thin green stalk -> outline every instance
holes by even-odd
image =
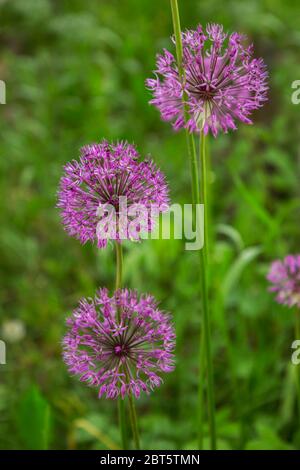
[[[203,320],[203,333],[201,334],[200,353],[200,374],[198,412],[199,420],[199,447],[203,448],[203,405],[204,383],[202,371],[204,367],[203,357],[205,352],[206,365],[207,369],[207,386],[208,408],[210,435],[210,442],[212,450],[216,448],[215,411],[213,373],[213,368],[211,351],[210,328],[210,322],[208,300],[207,269],[207,256],[206,245],[207,239],[205,239],[204,248],[199,251],[200,255],[200,280]],[[206,186],[207,176],[205,154],[205,146],[204,137],[200,158],[201,158],[202,178],[202,198],[200,194],[200,189],[199,174],[194,137],[186,131],[186,136],[189,156],[190,160],[192,197],[194,208],[199,204],[203,203],[205,212],[206,212],[207,194]],[[183,82],[185,78],[182,63],[182,45],[180,21],[178,6],[177,0],[170,0],[176,47],[177,60],[179,73]],[[185,96],[183,96],[184,115],[186,121],[188,116],[188,112],[185,101]]]
[[[122,286],[122,282],[123,262],[123,256],[122,247],[121,243],[116,242],[115,244],[116,250],[116,275],[115,290],[117,290],[121,288]],[[118,316],[120,315],[118,311]]]
[[[139,450],[140,448],[139,433],[138,429],[136,412],[133,398],[132,394],[129,394],[129,407],[130,417],[133,435],[133,437],[136,449]]]
[[[200,358],[199,362],[200,366],[199,375],[198,398],[198,423],[199,421],[198,428],[198,442],[199,450],[203,450],[203,440],[204,434],[203,430],[204,418],[204,389],[206,369],[205,368],[205,351],[206,353],[204,338],[203,338],[200,345]]]
[[[120,397],[118,400],[118,406],[119,422],[121,438],[122,446],[123,451],[128,449],[127,428],[126,423],[125,404],[125,400]],[[121,288],[122,284],[123,257],[122,250],[122,244],[115,242],[116,252],[116,276],[115,289],[117,290]],[[118,310],[118,320],[120,320],[120,313]]]
[[[217,446],[216,437],[215,414],[214,380],[213,373],[213,366],[211,346],[211,336],[210,317],[208,295],[208,284],[207,280],[208,276],[208,245],[207,212],[207,170],[206,165],[205,136],[203,131],[200,132],[200,154],[201,176],[201,198],[199,202],[203,204],[204,208],[204,247],[199,251],[200,257],[200,272],[203,311],[203,329],[206,357],[207,377],[208,412],[210,429],[211,448],[215,450]]]
[[[207,167],[206,144],[206,138],[203,131],[200,132],[199,151],[199,155],[201,171],[201,202],[204,206],[204,243],[203,250],[205,255],[206,271],[208,267],[209,242],[208,229],[208,181],[207,183],[208,175]]]
[[[210,148],[210,144],[209,135],[205,136],[205,158],[206,162],[207,182],[207,196],[206,217],[207,239],[206,239],[208,243],[207,247],[208,259],[209,262],[210,251],[210,247],[214,245],[215,238],[215,234],[211,223],[212,213],[211,215],[212,199],[213,193],[211,187],[212,173]],[[201,142],[199,147],[201,150]],[[200,154],[199,157],[200,159]]]
[[[118,402],[118,406],[119,422],[121,438],[122,445],[122,449],[124,450],[128,450],[129,446],[128,447],[127,430],[126,421],[125,404],[125,400],[120,397],[119,396]]]
[[[176,44],[177,63],[179,72],[182,77],[183,74],[182,63],[183,51],[181,33],[180,19],[178,5],[177,0],[170,0],[171,5],[172,17],[173,26]]]
[[[125,405],[124,398],[123,400],[120,396],[119,401],[119,419],[121,435],[123,449],[125,450],[128,449],[127,430],[126,424]],[[132,429],[132,433],[136,449],[140,449],[139,440],[139,436],[137,422],[137,418],[133,399],[132,394],[129,394],[129,408],[130,418]],[[116,278],[115,289],[117,290],[122,287],[123,257],[122,247],[121,243],[115,242],[116,250]],[[118,310],[118,319],[120,322],[120,313]],[[125,371],[128,381],[129,379],[127,371]]]

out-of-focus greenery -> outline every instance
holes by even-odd
[[[0,448],[80,448],[95,449],[114,448],[120,446],[116,402],[97,400],[97,393],[69,376],[62,361],[60,342],[65,330],[65,319],[81,296],[92,296],[99,286],[114,287],[114,254],[112,248],[99,251],[91,245],[82,246],[63,231],[55,205],[57,187],[64,163],[78,156],[79,146],[102,139],[125,139],[136,143],[142,155],[151,153],[168,178],[173,202],[189,202],[189,167],[184,135],[173,133],[169,125],[161,122],[157,111],[148,105],[149,95],[143,83],[154,67],[156,52],[168,46],[172,27],[168,0],[0,0],[1,42],[0,77],[7,85],[7,104],[0,107],[1,228],[0,235],[1,277],[0,290],[1,302],[0,337],[7,343],[7,365],[0,365]],[[219,447],[227,449],[300,449],[299,421],[296,410],[294,379],[295,368],[290,361],[295,313],[277,305],[268,291],[265,276],[271,259],[299,251],[299,223],[300,205],[299,182],[299,107],[291,103],[291,83],[300,77],[299,50],[300,45],[299,2],[291,0],[201,0],[180,0],[182,27],[194,27],[199,22],[222,22],[226,29],[245,32],[255,44],[256,54],[264,57],[270,73],[269,102],[254,115],[255,126],[240,125],[238,131],[209,140],[212,163],[213,230],[215,237],[211,275],[211,298],[213,305],[213,335]],[[177,371],[166,376],[164,385],[148,397],[141,397],[137,405],[143,448],[187,449],[196,447],[196,409],[198,370],[198,334],[200,326],[197,255],[184,250],[183,242],[176,240],[154,240],[125,246],[125,282],[127,286],[150,292],[160,299],[162,308],[173,312],[177,331]]]

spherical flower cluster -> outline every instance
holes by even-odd
[[[286,305],[290,307],[296,306],[300,309],[300,255],[287,255],[283,261],[279,260],[274,261],[271,266],[267,278],[272,284],[269,290],[277,293],[276,299],[278,303]]]
[[[175,131],[185,126],[192,132],[198,132],[202,129],[206,135],[210,130],[215,137],[221,130],[226,132],[230,129],[236,129],[236,121],[241,121],[248,124],[252,123],[249,116],[266,101],[267,83],[267,76],[266,67],[262,59],[252,58],[253,52],[253,46],[245,47],[243,43],[244,37],[237,33],[227,34],[223,32],[223,26],[215,24],[209,24],[204,32],[200,24],[196,30],[188,30],[182,34],[183,53],[182,62],[182,74],[179,71],[173,54],[166,50],[157,57],[157,67],[155,71],[156,79],[147,79],[146,84],[153,94],[153,99],[149,102],[159,109],[162,119],[166,121],[172,121]]]
[[[105,140],[100,143],[82,147],[80,160],[68,163],[65,167],[65,174],[61,179],[58,197],[58,206],[61,210],[62,221],[68,233],[78,239],[83,243],[96,240],[99,248],[105,247],[109,239],[120,241],[124,239],[139,240],[143,231],[151,231],[154,227],[157,215],[168,208],[168,188],[164,176],[151,160],[138,161],[139,156],[136,147],[125,142],[109,143]]]
[[[100,289],[94,299],[82,299],[78,307],[67,321],[69,330],[63,341],[64,359],[71,373],[80,376],[80,380],[99,389],[99,397],[103,396],[113,399],[119,396],[123,398],[128,394],[133,394],[137,399],[142,391],[148,393],[155,387],[159,386],[162,381],[160,373],[173,371],[174,365],[174,359],[175,333],[169,315],[159,310],[157,303],[153,297],[149,295],[138,296],[136,292],[125,289],[117,290],[111,298],[108,294],[107,289]]]

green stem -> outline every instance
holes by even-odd
[[[129,446],[128,447],[127,432],[126,420],[125,405],[125,400],[120,397],[119,396],[118,402],[118,406],[119,422],[121,438],[122,446],[122,450],[128,450]]]
[[[201,140],[200,145],[200,154],[201,176],[202,183],[201,186],[201,196],[200,203],[202,203],[204,207],[204,247],[199,251],[200,255],[200,271],[203,314],[203,332],[206,356],[207,378],[208,413],[209,419],[211,448],[216,450],[216,437],[215,414],[214,380],[213,375],[213,365],[211,347],[211,335],[210,318],[208,296],[208,284],[207,280],[208,276],[208,240],[207,217],[207,172],[206,165],[205,136],[203,131],[201,131],[200,136]]]
[[[140,448],[139,433],[138,429],[136,412],[133,397],[131,393],[129,395],[129,407],[130,417],[133,435],[133,437],[136,449],[139,450]]]
[[[198,412],[199,420],[199,444],[200,450],[203,446],[203,411],[204,375],[202,372],[204,368],[203,356],[205,351],[206,366],[207,368],[207,386],[208,408],[210,435],[210,444],[212,449],[216,449],[215,410],[213,374],[213,368],[211,351],[210,328],[210,321],[208,300],[207,265],[207,238],[205,237],[203,249],[199,250],[200,256],[200,275],[203,322],[203,333],[201,334],[200,349],[200,374]],[[204,204],[204,218],[207,218],[206,212],[207,196],[207,177],[205,153],[205,140],[202,133],[200,157],[202,172],[202,191],[200,196],[200,189],[198,165],[194,137],[186,130],[187,146],[190,160],[191,178],[191,184],[193,204],[197,211],[197,204]],[[178,67],[179,73],[183,82],[185,78],[182,63],[182,44],[180,20],[177,0],[170,0],[171,6],[173,25],[175,38]],[[188,117],[188,111],[185,99],[185,95],[183,95],[184,116],[186,121]],[[204,230],[207,231],[206,224]]]
[[[119,396],[118,402],[118,406],[119,422],[121,438],[122,446],[122,450],[127,450],[128,446],[127,431],[125,409],[125,401]],[[121,289],[122,284],[122,274],[123,262],[122,245],[116,242],[115,246],[116,248],[116,275],[115,290]],[[120,322],[120,313],[118,310],[118,319]]]
[[[200,367],[199,375],[198,398],[198,422],[199,420],[198,429],[198,442],[199,450],[203,450],[203,437],[204,411],[204,393],[205,375],[206,371],[205,366],[205,343],[203,337],[200,346],[200,357],[199,361]]]
[[[121,435],[123,450],[129,449],[128,448],[127,432],[126,425],[125,404],[124,400],[120,396],[119,401],[119,419]],[[123,259],[123,252],[121,243],[115,242],[116,250],[116,277],[115,290],[121,289],[122,285]],[[129,406],[130,418],[132,429],[133,438],[134,440],[136,449],[140,449],[139,442],[139,436],[137,422],[137,418],[133,398],[131,392],[129,395]],[[118,311],[118,319],[120,322],[120,311]],[[128,375],[127,377],[128,381],[129,379]],[[127,374],[125,370],[126,376]]]
[[[121,243],[116,242],[115,244],[116,250],[116,275],[115,290],[117,290],[121,288],[122,286],[122,282],[123,262],[123,254],[122,247]],[[119,311],[118,314],[119,316]]]
[[[202,130],[200,133],[199,151],[200,149],[199,158],[200,156],[201,178],[201,202],[204,206],[204,243],[203,250],[205,255],[206,269],[207,271],[208,265],[209,248],[208,225],[208,189],[207,178],[208,174],[207,167],[206,144],[206,138]]]
[[[173,26],[176,44],[177,63],[179,72],[182,77],[183,74],[182,63],[183,51],[181,33],[180,19],[178,5],[177,0],[170,0],[171,5],[172,17]]]

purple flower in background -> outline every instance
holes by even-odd
[[[78,239],[83,243],[96,240],[99,248],[106,247],[108,239],[120,240],[125,239],[140,240],[142,231],[153,231],[157,215],[168,208],[168,188],[164,176],[151,160],[138,161],[139,156],[135,146],[123,142],[111,144],[104,140],[100,143],[82,147],[80,160],[67,163],[64,168],[65,172],[61,179],[58,197],[58,206],[61,210],[62,221],[68,233]]]
[[[125,289],[116,291],[111,298],[108,294],[107,289],[100,289],[94,299],[82,299],[78,307],[67,321],[69,330],[63,341],[64,359],[70,372],[80,376],[80,380],[99,388],[99,397],[114,398],[132,393],[136,398],[140,396],[141,391],[148,393],[162,383],[160,372],[171,372],[174,368],[174,361],[175,333],[169,315],[159,310],[158,305],[154,298],[149,295],[143,295],[139,298],[136,292]]]
[[[146,84],[153,94],[153,99],[149,102],[155,105],[160,111],[162,119],[166,121],[172,121],[175,131],[185,126],[192,132],[198,132],[203,129],[206,135],[210,130],[215,137],[221,130],[226,132],[230,129],[236,129],[236,121],[252,124],[249,116],[266,101],[267,83],[267,76],[266,67],[262,59],[253,59],[253,46],[246,47],[242,44],[245,37],[237,33],[227,34],[223,32],[223,26],[215,24],[208,24],[205,32],[200,24],[195,30],[188,30],[182,34],[183,51],[182,64],[183,77],[181,79],[174,56],[167,50],[157,56],[157,68],[155,72],[156,78],[147,80]],[[183,98],[184,97],[187,121],[185,124]]]
[[[295,306],[300,307],[300,255],[287,255],[283,261],[277,260],[272,263],[267,278],[271,284],[270,291],[277,293],[276,299],[278,303],[286,305],[290,307]]]

